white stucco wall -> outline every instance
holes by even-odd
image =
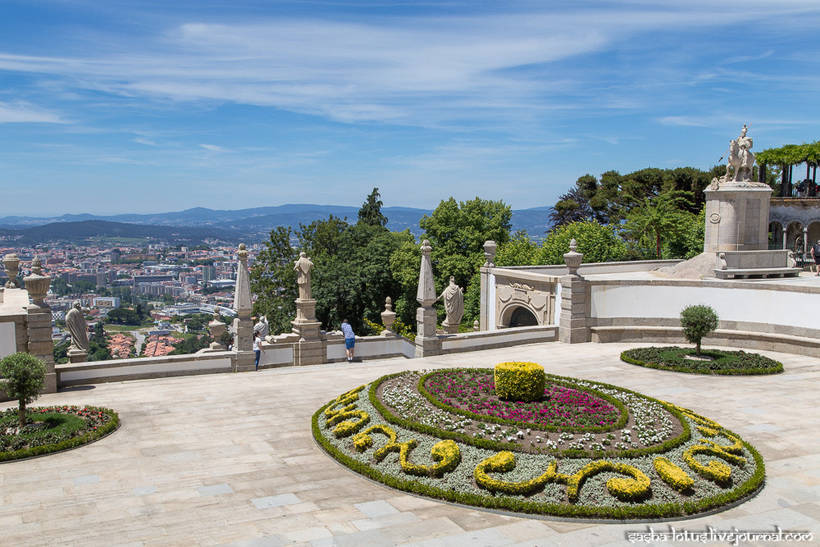
[[[818,329],[816,314],[820,306],[820,294],[815,293],[779,290],[775,287],[754,289],[712,287],[684,285],[591,285],[591,317],[596,318],[679,318],[681,310],[688,305],[703,304],[711,306],[722,321],[734,321],[781,325]]]
[[[0,322],[0,359],[14,353],[17,351],[15,333],[15,326],[14,322]]]

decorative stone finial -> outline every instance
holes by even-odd
[[[577,271],[583,259],[583,254],[576,252],[577,246],[575,238],[571,239],[569,247],[570,251],[562,256],[567,266],[570,275],[577,275]]]
[[[497,246],[496,242],[492,240],[486,240],[483,246],[485,258],[485,262],[484,267],[494,267],[494,259],[496,254]]]
[[[3,261],[8,279],[5,285],[6,288],[16,288],[18,287],[16,279],[19,272],[19,257],[14,253],[6,254]]]
[[[479,331],[480,329],[480,324],[478,319],[475,319],[473,323],[473,330],[475,331]]]
[[[32,263],[32,273],[28,276],[24,278],[26,289],[34,302],[39,306],[44,305],[43,301],[48,291],[51,280],[51,277],[42,275],[42,267],[39,257],[35,257]]]
[[[240,243],[237,254],[239,259],[242,263],[246,263],[248,259],[248,254],[249,254],[244,243]]]
[[[382,332],[382,334],[388,334],[392,333],[392,326],[395,321],[396,314],[393,310],[392,301],[391,297],[387,296],[385,300],[385,310],[381,314],[382,323],[385,327],[385,331]]]

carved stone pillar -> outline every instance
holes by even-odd
[[[421,258],[417,299],[420,305],[417,309],[416,319],[417,323],[417,333],[415,341],[416,350],[414,355],[421,357],[440,354],[441,350],[441,343],[436,334],[437,313],[433,305],[436,300],[434,281],[430,256],[432,249],[428,240],[423,240],[421,248]]]
[[[57,391],[57,378],[53,353],[52,328],[52,312],[50,308],[44,301],[50,285],[51,278],[42,274],[41,260],[36,256],[32,264],[32,271],[30,275],[24,278],[26,289],[32,301],[27,308],[27,351],[44,362],[46,366],[46,373],[44,389],[44,393],[52,393]]]
[[[479,326],[480,330],[484,331],[493,329],[495,319],[493,315],[494,295],[493,277],[489,270],[494,267],[494,260],[497,248],[497,243],[491,240],[486,240],[483,246],[485,258],[485,262],[480,269],[480,305]]]
[[[577,273],[584,256],[580,253],[576,252],[577,246],[576,242],[573,238],[570,243],[570,251],[563,256],[568,269],[568,274],[561,277],[561,307],[559,325],[559,341],[566,343],[581,343],[590,341],[590,332],[588,324],[589,308],[588,295],[589,291],[588,282]]]
[[[234,306],[237,316],[234,320],[234,345],[233,350],[237,353],[234,371],[246,371],[254,369],[255,357],[253,350],[253,325],[251,317],[252,309],[249,274],[247,265],[248,255],[245,244],[240,244],[237,254],[239,262],[235,287]]]

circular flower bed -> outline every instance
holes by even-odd
[[[530,402],[503,400],[496,392],[493,374],[481,369],[462,369],[436,372],[427,375],[421,383],[421,392],[437,406],[469,416],[473,414],[501,418],[500,423],[511,422],[541,429],[570,428],[577,431],[599,429],[615,424],[621,418],[622,412],[617,406],[617,401],[587,390],[580,390],[556,383],[547,384],[538,400]]]
[[[694,348],[674,347],[659,347],[637,348],[624,351],[621,355],[621,359],[628,363],[651,368],[681,372],[701,374],[734,375],[748,375],[771,374],[779,373],[783,371],[782,363],[758,354],[741,351],[702,350],[700,356],[695,355]]]
[[[476,402],[492,398],[492,369],[457,369],[424,374],[410,371],[386,376],[337,396],[313,414],[313,436],[330,455],[353,470],[392,487],[428,496],[476,506],[520,512],[573,517],[627,519],[661,518],[703,513],[748,497],[761,488],[765,475],[763,461],[755,449],[718,423],[687,409],[622,388],[597,382],[547,375],[546,382],[549,399],[519,405],[552,405],[544,415],[527,406],[491,412]],[[564,419],[561,415],[583,416],[588,405],[595,418],[584,421]]]
[[[20,430],[18,422],[18,408],[10,408],[0,413],[0,462],[47,454],[72,448],[95,441],[113,431],[119,426],[119,416],[111,409],[86,406],[53,406],[27,408],[27,424]]]

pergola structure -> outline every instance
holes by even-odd
[[[756,160],[759,165],[759,181],[766,181],[768,165],[778,165],[781,169],[781,187],[779,197],[772,197],[770,205],[770,248],[791,248],[805,261],[811,241],[820,240],[820,198],[816,177],[817,166],[820,162],[820,140],[810,144],[790,145],[765,150],[756,154]],[[806,163],[806,177],[794,182],[793,175],[794,167]]]
[[[767,165],[777,165],[781,167],[781,197],[817,197],[816,173],[818,164],[820,160],[820,140],[813,143],[797,145],[787,145],[777,148],[772,148],[756,153],[756,160],[759,165],[759,181],[766,182]],[[795,186],[793,182],[793,167],[802,163],[806,163],[806,177]],[[802,187],[803,191],[798,190],[802,195],[794,195],[794,191]]]

